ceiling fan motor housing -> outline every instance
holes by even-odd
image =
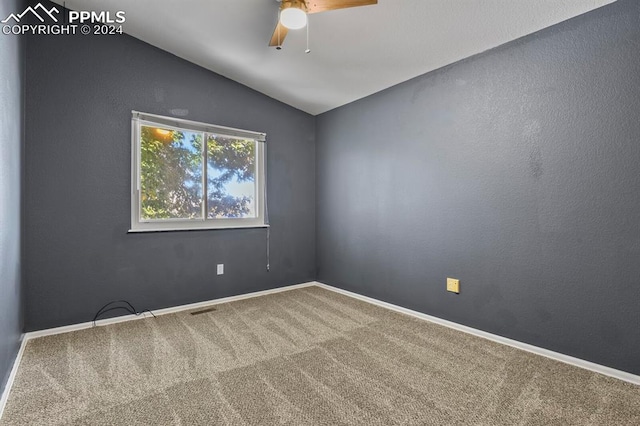
[[[283,10],[290,8],[295,8],[303,10],[306,14],[308,12],[307,1],[305,0],[282,0],[280,9]]]
[[[279,0],[280,4],[280,10],[278,22],[268,45],[279,48],[287,35],[289,29],[296,29],[303,28],[307,23],[307,14],[313,14],[328,11],[377,4],[378,0]],[[297,15],[292,20],[293,24],[288,26],[283,19],[283,14],[288,15],[296,15],[296,13],[284,13],[289,9],[296,9]],[[304,12],[302,15],[300,11]]]

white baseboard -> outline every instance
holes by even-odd
[[[568,364],[628,382],[636,385],[640,385],[640,376],[563,354],[518,341],[476,329],[456,323],[399,306],[328,285],[316,281],[316,286],[332,291],[363,301],[385,308],[444,326],[476,336],[526,351]]]
[[[4,390],[0,398],[0,419],[1,419],[13,384],[23,355],[27,340],[24,334],[21,337],[20,347],[15,359],[9,376]]]
[[[315,281],[292,285],[266,290],[200,302],[155,310],[152,312],[156,316],[174,313],[182,311],[202,308],[214,305],[272,294],[316,285]],[[90,328],[94,326],[93,321],[82,323],[25,333],[25,340],[34,338],[64,333]],[[127,315],[104,319],[96,321],[95,326],[101,326],[151,317],[151,313],[145,312],[138,315]]]

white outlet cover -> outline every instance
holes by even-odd
[[[223,275],[224,273],[224,264],[217,264],[217,275]]]

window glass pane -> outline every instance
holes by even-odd
[[[213,134],[207,134],[207,176],[208,218],[256,218],[256,141],[225,137]]]
[[[141,191],[140,198],[142,220],[156,219],[187,219],[202,218],[202,161],[202,133],[186,131],[181,131],[142,125],[141,130],[141,139],[140,143],[141,151]]]

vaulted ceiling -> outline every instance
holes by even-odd
[[[319,114],[459,60],[492,48],[615,1],[613,0],[379,0],[377,5],[338,10],[309,15],[309,41],[311,52],[306,55],[306,29],[290,31],[280,51],[267,46],[276,23],[279,4],[276,0],[90,0],[66,0],[66,7],[75,10],[126,11],[125,32],[133,36],[311,114]]]

